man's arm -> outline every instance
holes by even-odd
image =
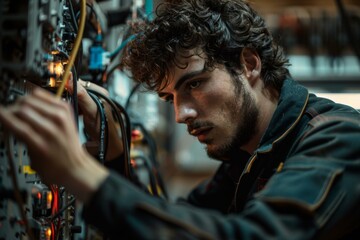
[[[360,199],[360,143],[359,139],[360,125],[352,122],[334,121],[322,125],[308,132],[299,144],[293,154],[285,163],[283,169],[272,177],[266,187],[249,201],[242,212],[225,215],[218,212],[180,204],[170,204],[147,195],[136,189],[124,179],[114,174],[110,175],[102,185],[92,199],[86,206],[84,214],[87,221],[97,226],[110,236],[122,236],[137,239],[172,239],[176,238],[193,239],[305,239],[339,239],[350,233],[356,228],[360,228],[360,210],[358,206]]]
[[[26,96],[21,98],[13,105],[6,108],[0,106],[0,121],[10,133],[13,133],[16,137],[27,145],[32,168],[39,173],[45,183],[62,185],[66,187],[68,191],[76,195],[81,201],[86,202],[92,194],[99,186],[109,174],[107,170],[93,159],[82,146],[79,139],[74,119],[72,110],[68,103],[55,98],[52,94],[41,89],[35,89],[32,95]]]

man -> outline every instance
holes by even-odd
[[[287,62],[280,47],[275,44],[261,17],[243,1],[207,0],[191,0],[165,4],[154,21],[145,26],[129,46],[123,64],[130,69],[134,79],[145,83],[163,99],[173,104],[177,122],[186,124],[190,133],[206,146],[206,150],[210,157],[224,161],[213,178],[194,190],[185,202],[175,204],[147,195],[120,176],[98,164],[80,145],[68,105],[39,90],[10,107],[0,109],[0,121],[14,134],[27,143],[32,161],[32,167],[48,182],[63,185],[85,203],[84,217],[90,223],[96,226],[114,239],[328,239],[354,239],[359,236],[360,218],[360,115],[355,109],[316,97],[291,79],[287,69]],[[81,107],[87,109],[94,105],[82,94]]]

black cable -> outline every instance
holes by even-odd
[[[134,178],[131,171],[130,152],[129,144],[130,138],[129,140],[126,133],[125,124],[123,118],[119,115],[117,111],[114,111],[115,116],[119,122],[122,136],[121,137],[123,145],[124,151],[124,158],[125,162],[124,166],[125,172],[125,176],[129,178],[131,180],[135,179]],[[109,105],[113,108],[111,109],[116,109],[117,107],[113,101],[103,94],[93,90],[89,89],[87,91],[95,94],[99,96],[109,103]]]
[[[77,58],[76,62],[77,60],[76,66],[77,72],[78,74],[76,75],[80,76],[81,72],[82,63],[83,53],[82,55],[83,49],[83,43],[82,40],[79,48],[79,53],[81,54],[77,54],[76,58]]]
[[[166,199],[168,197],[164,182],[161,176],[158,171],[158,163],[156,160],[156,151],[157,151],[155,142],[149,132],[145,129],[143,125],[139,123],[136,123],[135,126],[139,127],[144,134],[145,139],[150,149],[151,154],[149,159],[144,157],[145,163],[149,171],[150,179],[150,186],[154,195],[159,196],[158,187],[157,189],[157,184],[159,184],[163,195]],[[92,92],[97,95],[98,95],[110,104],[115,112],[116,117],[120,123],[120,128],[122,125],[120,121],[122,121],[121,115],[117,113],[118,109],[124,117],[126,122],[126,133],[127,139],[131,139],[131,123],[128,115],[125,109],[117,102],[112,100],[106,96],[96,91],[92,90],[87,91]],[[126,164],[125,168],[128,167],[130,168],[130,159],[125,155],[127,148],[124,148],[124,157]],[[122,136],[125,136],[124,133],[123,127],[122,129]],[[132,175],[131,180],[135,179]],[[126,143],[123,140],[124,147]],[[130,149],[130,140],[128,145]],[[131,172],[129,169],[128,171],[130,174]],[[135,88],[134,92],[137,90]],[[155,168],[156,172],[154,172]],[[116,107],[112,106],[115,105]],[[154,165],[154,169],[153,168]]]
[[[121,114],[124,116],[126,124],[126,130],[127,138],[130,140],[131,140],[131,122],[128,114],[127,113],[127,112],[124,107],[117,102],[115,101],[113,101],[116,106],[117,106],[118,110],[120,110]],[[130,141],[129,142],[129,148],[130,146]]]
[[[72,4],[72,0],[68,0],[69,4],[70,13],[72,21],[73,26],[76,32],[78,31],[78,27],[77,20],[75,16],[74,9]]]
[[[156,144],[151,135],[141,123],[137,122],[133,122],[133,127],[139,127],[144,134],[144,137],[148,144],[150,149],[151,159],[153,163],[156,167],[157,169],[159,168],[156,155],[157,155],[157,149]],[[137,83],[133,88],[130,93],[125,104],[125,110],[127,111],[130,105],[130,103],[131,99],[141,85],[141,83]],[[166,198],[168,197],[164,182],[160,174],[158,172],[157,176],[158,182]]]
[[[71,16],[75,31],[76,32],[78,31],[78,27],[77,18],[76,18],[74,9],[72,4],[72,0],[68,0],[69,2],[69,7]],[[79,49],[79,53],[81,54],[77,54],[76,59],[77,57],[77,60],[76,67],[75,67],[77,71],[81,69],[82,60],[82,56],[81,52],[82,54],[83,44],[81,40],[80,48]]]
[[[86,3],[86,6],[90,8],[90,12],[89,16],[91,16],[93,14],[95,17],[97,21],[97,15],[93,7],[90,3]],[[76,15],[76,19],[78,19],[80,15],[80,11],[78,11]]]
[[[131,140],[131,122],[129,117],[126,111],[123,106],[122,106],[117,102],[112,100],[108,97],[96,91],[92,93],[99,95],[98,96],[102,98],[108,102],[112,102],[116,107],[114,109],[112,105],[112,110],[117,112],[119,109],[121,115],[118,114],[119,117],[123,116],[125,120],[125,124],[126,128],[125,132],[128,140]],[[130,148],[131,143],[132,142],[128,141],[128,147]]]
[[[152,136],[143,125],[142,123],[138,122],[133,122],[132,124],[134,128],[139,127],[141,132],[142,131],[144,135],[144,139],[147,144],[148,144],[150,152],[150,159],[152,163],[153,167],[154,165],[156,169],[159,169],[159,165],[157,159],[157,148],[156,143],[153,138]],[[157,181],[161,188],[163,192],[165,197],[167,198],[168,196],[163,179],[159,172],[157,171],[156,173]]]
[[[88,92],[90,97],[91,97],[97,106],[100,119],[100,128],[99,151],[98,156],[99,160],[103,165],[106,157],[108,137],[108,128],[107,121],[106,117],[105,110],[99,98],[94,94],[90,92]]]
[[[359,64],[360,66],[360,48],[358,42],[358,38],[357,40],[354,34],[354,31],[352,30],[351,23],[349,19],[348,15],[341,0],[336,0],[337,7],[344,24],[343,24],[346,30],[346,32],[348,36],[349,41],[351,44],[357,58]]]
[[[146,156],[140,155],[138,155],[133,158],[135,159],[139,159],[143,160],[144,164],[144,165],[147,169],[149,173],[149,179],[151,191],[154,196],[160,196],[158,190],[157,186],[157,182],[155,178],[154,179],[153,169],[153,165],[151,164],[151,160],[149,160]]]
[[[98,20],[97,14],[96,13],[92,5],[88,3],[86,3],[86,6],[90,8],[90,14],[88,16],[87,21],[91,23],[91,25],[96,32],[98,31],[98,26],[96,26],[89,20],[91,20],[91,16],[94,15],[95,17],[96,22],[100,24]],[[76,22],[79,19],[80,15],[80,11],[78,11],[76,15]]]
[[[74,204],[74,203],[76,199],[74,197],[68,204],[59,210],[56,214],[52,216],[50,221],[52,222],[53,221],[57,218],[60,217],[61,214],[68,208],[73,204]]]
[[[72,74],[73,72],[73,88],[72,99],[74,114],[75,121],[76,123],[77,129],[79,129],[79,121],[78,117],[79,117],[78,103],[77,86],[77,78],[78,80],[77,72],[75,67],[71,68],[73,69]]]

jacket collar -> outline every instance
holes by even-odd
[[[272,150],[274,144],[279,142],[296,126],[300,119],[304,111],[308,101],[308,90],[290,78],[289,78],[284,81],[281,91],[279,99],[278,105],[275,111],[267,129],[260,142],[257,152],[262,153],[268,152]]]

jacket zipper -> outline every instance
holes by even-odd
[[[240,184],[245,174],[249,174],[254,163],[257,158],[257,154],[261,152],[255,152],[250,159],[247,164],[245,169],[242,174],[241,174],[237,183],[237,184],[234,197],[234,203],[235,211],[237,211],[237,198]],[[273,141],[272,146],[286,136],[287,136],[290,131],[295,127],[300,120],[306,108],[308,102],[309,96],[309,94],[308,93],[305,102],[301,111],[294,123],[283,133],[280,137]],[[260,153],[267,153],[272,151],[273,147],[270,149]]]

